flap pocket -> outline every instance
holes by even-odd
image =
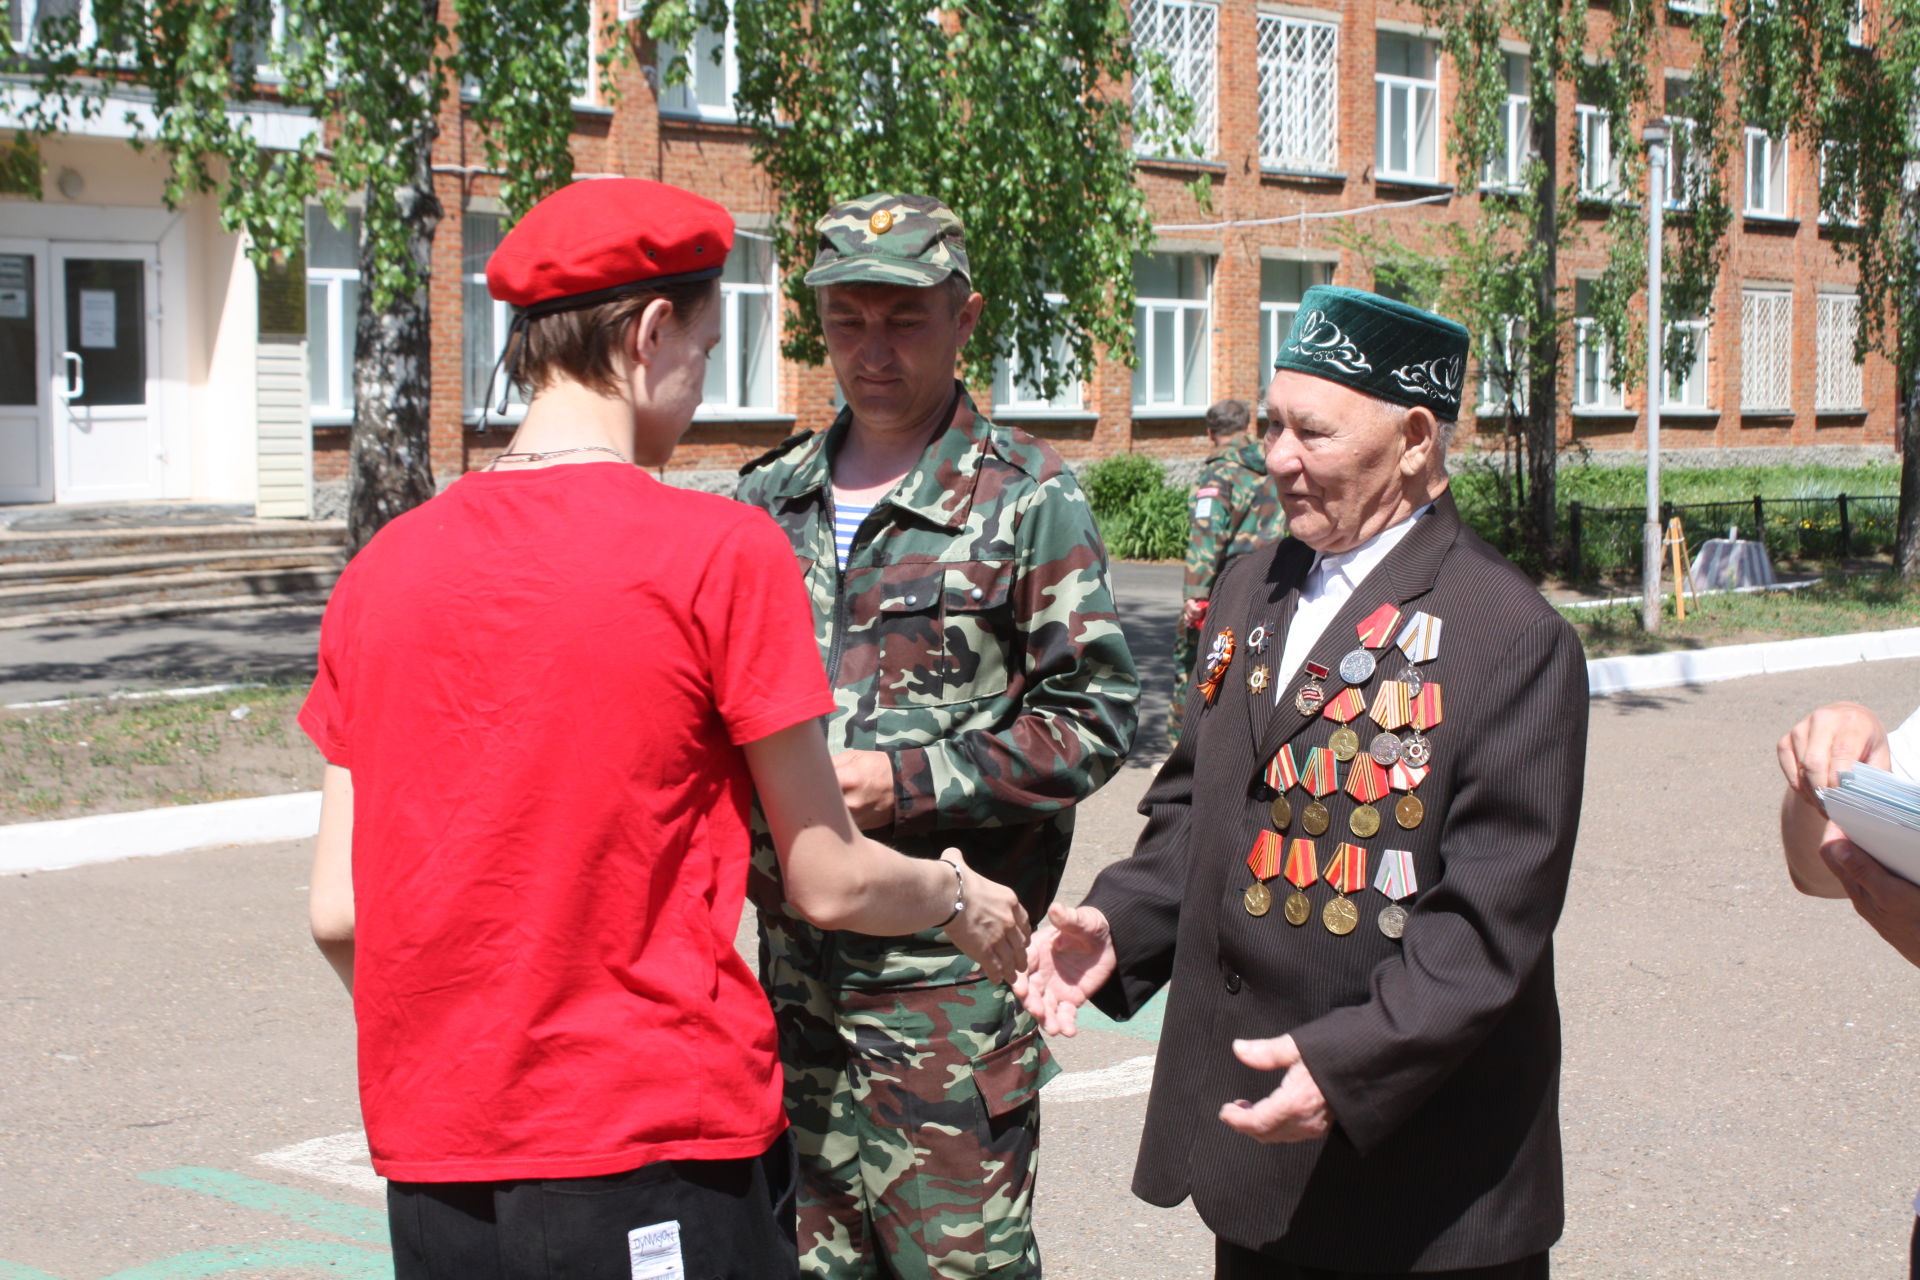
[[[973,1061],[973,1077],[989,1117],[999,1117],[1031,1101],[1045,1083],[1060,1072],[1038,1027]]]
[[[877,608],[881,613],[936,612],[940,606],[944,566],[936,562],[914,561],[881,566],[881,595]]]
[[[996,609],[1005,605],[1009,597],[1014,563],[1010,560],[992,561],[966,561],[945,565],[945,608],[948,613],[982,612]]]

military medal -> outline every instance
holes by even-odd
[[[1343,726],[1329,737],[1328,744],[1338,762],[1344,763],[1355,758],[1359,750],[1359,739],[1357,733],[1349,727]]]
[[[1367,850],[1362,846],[1343,842],[1338,846],[1326,869],[1326,880],[1338,896],[1326,903],[1322,912],[1323,925],[1333,934],[1343,936],[1352,932],[1358,924],[1359,910],[1348,895],[1366,888]]]
[[[1247,634],[1247,645],[1250,651],[1257,654],[1264,653],[1270,634],[1269,629],[1263,624],[1254,626]]]
[[[1270,812],[1273,825],[1276,830],[1285,830],[1292,822],[1292,810],[1290,800],[1283,794],[1274,798],[1270,807]]]
[[[1304,665],[1309,677],[1296,692],[1294,702],[1297,711],[1304,716],[1312,716],[1318,712],[1325,700],[1325,692],[1323,682],[1329,674],[1328,668],[1308,660]]]
[[[1304,890],[1318,878],[1317,850],[1312,839],[1295,838],[1288,845],[1284,867],[1285,879],[1295,887],[1283,904],[1283,914],[1290,925],[1299,926],[1304,924],[1311,914],[1311,903]]]
[[[1383,767],[1390,766],[1398,762],[1401,754],[1401,740],[1393,733],[1384,731],[1374,736],[1369,745],[1369,754],[1372,759]]]
[[[1323,835],[1330,826],[1330,813],[1318,798],[1336,790],[1335,759],[1332,750],[1323,747],[1310,749],[1301,777],[1302,786],[1314,797],[1301,811],[1300,818],[1303,829],[1311,836]]]
[[[1381,816],[1372,803],[1390,793],[1385,769],[1368,755],[1355,758],[1348,771],[1344,790],[1359,803],[1349,816],[1349,828],[1356,837],[1367,839],[1377,834],[1381,826]]]
[[[1369,650],[1382,648],[1389,643],[1399,625],[1401,614],[1398,608],[1390,603],[1383,603],[1357,625],[1356,630],[1362,645]]]
[[[1413,766],[1424,767],[1430,763],[1432,752],[1431,741],[1424,734],[1441,723],[1443,716],[1442,686],[1437,683],[1427,683],[1412,701],[1409,717],[1416,731],[1401,743],[1402,759]]]
[[[1395,643],[1412,663],[1424,663],[1437,657],[1442,627],[1442,620],[1424,612],[1416,612],[1408,619],[1396,638]]]
[[[1366,707],[1365,695],[1358,688],[1346,688],[1327,701],[1321,713],[1327,718],[1345,724],[1353,720],[1363,713]]]
[[[1283,849],[1283,839],[1273,831],[1261,831],[1256,837],[1246,860],[1256,880],[1243,894],[1243,906],[1250,916],[1260,917],[1268,913],[1272,904],[1272,893],[1264,882],[1279,873]]]
[[[1395,819],[1402,828],[1410,830],[1419,826],[1424,817],[1424,804],[1418,797],[1408,794],[1400,798],[1395,805]]]
[[[1199,686],[1206,705],[1211,706],[1217,696],[1221,682],[1234,656],[1235,646],[1234,634],[1231,628],[1224,628],[1215,638],[1208,655],[1206,673]]]
[[[1401,742],[1401,759],[1407,763],[1423,768],[1430,763],[1432,750],[1430,740],[1417,732]]]
[[[1253,667],[1249,672],[1246,682],[1247,688],[1250,694],[1258,695],[1266,690],[1270,681],[1270,668],[1262,664]]]
[[[1407,689],[1410,697],[1417,697],[1425,685],[1425,678],[1418,667],[1409,665],[1401,675],[1400,681]]]
[[[1300,782],[1300,773],[1295,761],[1291,744],[1283,745],[1266,767],[1263,780],[1274,792],[1283,793]]]
[[[1343,656],[1338,669],[1341,677],[1348,685],[1360,685],[1366,683],[1374,675],[1376,664],[1373,655],[1364,648],[1356,648]]]
[[[1388,778],[1390,786],[1393,790],[1411,792],[1421,783],[1430,771],[1426,766],[1412,766],[1403,760],[1389,768]]]
[[[1408,917],[1407,909],[1400,905],[1400,900],[1413,894],[1418,887],[1412,853],[1402,850],[1386,849],[1382,851],[1379,869],[1373,886],[1391,901],[1381,912],[1376,922],[1382,934],[1393,939],[1402,938]]]
[[[1368,715],[1382,730],[1396,731],[1406,726],[1410,721],[1414,695],[1403,681],[1397,680],[1383,683],[1376,693]]]

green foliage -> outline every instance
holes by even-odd
[[[25,195],[37,200],[43,196],[43,166],[37,146],[30,136],[17,133],[12,140],[0,148],[0,194]]]
[[[772,236],[786,292],[799,311],[782,346],[788,357],[816,364],[824,358],[811,292],[801,281],[814,251],[813,223],[836,202],[883,190],[928,193],[947,202],[967,224],[976,287],[987,300],[980,327],[968,349],[968,380],[985,384],[995,358],[1014,354],[1051,395],[1091,368],[1095,344],[1131,351],[1132,254],[1150,241],[1151,225],[1128,144],[1133,107],[1113,86],[1144,73],[1156,88],[1155,130],[1178,133],[1183,116],[1164,67],[1138,65],[1131,49],[1126,10],[1121,0],[941,0],[931,9],[925,0],[760,0],[733,7],[740,85],[735,101],[742,120],[756,131],[756,156],[780,202]],[[725,0],[652,0],[641,18],[649,35],[689,49],[700,26],[722,27],[729,11]],[[1054,335],[1066,334],[1071,368],[1049,358]],[[684,59],[668,71],[670,81],[686,78]]]
[[[1187,490],[1168,484],[1162,463],[1144,454],[1124,453],[1104,457],[1078,474],[1110,557],[1131,560],[1168,560],[1182,557],[1186,551],[1189,523]]]

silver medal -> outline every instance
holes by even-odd
[[[1361,685],[1370,680],[1376,669],[1375,657],[1364,648],[1357,648],[1342,657],[1338,670],[1342,679],[1349,685]]]

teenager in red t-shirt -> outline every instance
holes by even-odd
[[[893,937],[940,924],[999,981],[1023,964],[1026,920],[1011,890],[974,876],[953,849],[939,863],[902,857],[856,834],[816,720],[833,708],[787,539],[760,510],[663,485],[632,464],[662,465],[690,423],[722,325],[715,281],[732,241],[732,220],[719,205],[663,184],[624,179],[579,183],[541,202],[505,239],[488,270],[491,293],[525,309],[509,347],[532,402],[505,455],[384,527],[344,572],[321,625],[320,669],[300,720],[328,760],[311,893],[313,935],[355,995],[363,1114],[376,1170],[387,1177],[397,1277],[736,1277],[747,1280],[796,1275],[791,1168],[772,1018],[754,977],[734,949],[748,859],[747,807],[758,791],[796,907],[818,926]]]

